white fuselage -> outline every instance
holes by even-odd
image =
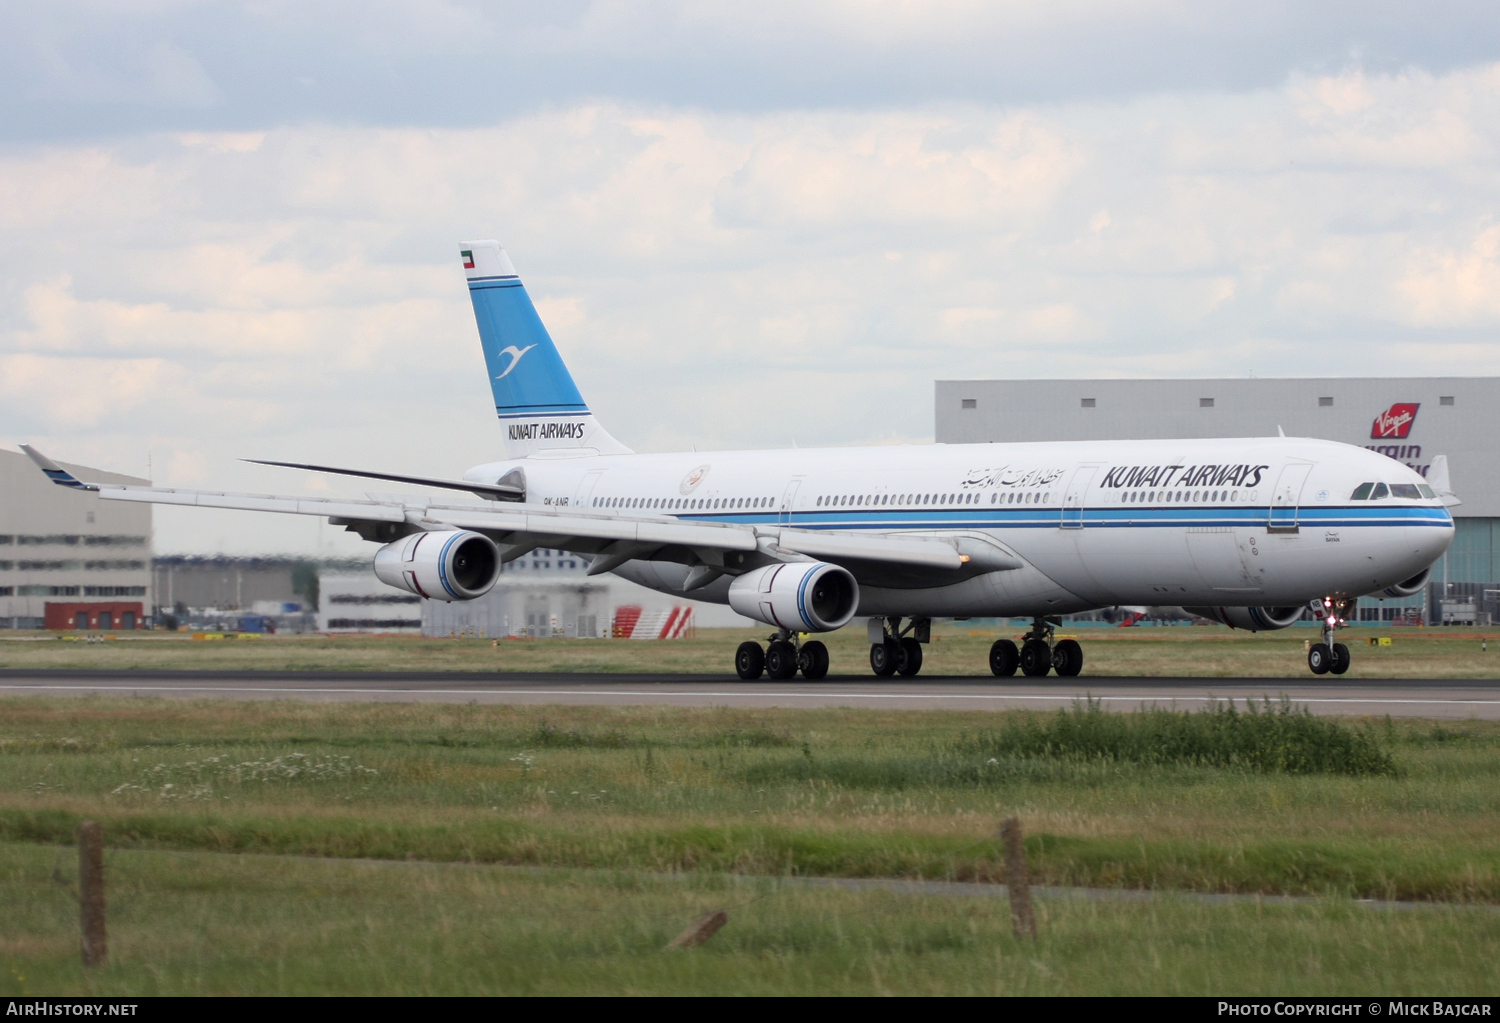
[[[1439,499],[1422,497],[1352,500],[1361,483],[1397,484],[1408,495],[1424,481],[1408,467],[1368,450],[1329,441],[1279,438],[958,445],[526,458],[475,467],[464,478],[491,483],[518,467],[525,473],[528,503],[591,513],[732,522],[800,529],[981,536],[1024,562],[1021,569],[964,574],[939,585],[895,571],[861,579],[859,614],[960,617],[1061,614],[1114,605],[1290,606],[1323,596],[1343,598],[1368,594],[1417,576],[1445,552],[1453,536],[1453,521]],[[634,561],[617,568],[619,574],[656,589],[680,593],[687,568],[670,562]],[[691,592],[698,599],[725,601],[729,578]]]

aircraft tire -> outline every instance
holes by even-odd
[[[1052,667],[1051,649],[1045,641],[1034,639],[1026,642],[1022,645],[1020,652],[1020,665],[1022,673],[1029,677],[1043,677],[1048,674]]]
[[[804,678],[811,681],[820,680],[826,676],[829,666],[829,655],[825,644],[815,640],[802,644],[798,657],[799,667]]]
[[[897,645],[890,641],[880,644],[872,644],[870,654],[870,664],[875,675],[882,677],[888,677],[896,672]]]
[[[1347,646],[1341,643],[1335,643],[1332,647],[1332,662],[1329,668],[1330,673],[1337,675],[1342,675],[1348,670],[1352,662],[1352,656]]]
[[[790,642],[776,641],[769,645],[766,652],[766,669],[768,677],[778,680],[788,680],[796,676],[799,666],[796,648]]]
[[[1318,676],[1328,673],[1333,663],[1333,653],[1327,645],[1322,643],[1316,643],[1311,646],[1308,653],[1308,664],[1311,671]]]
[[[916,676],[921,669],[923,661],[923,652],[921,644],[915,639],[909,637],[901,640],[898,649],[896,668],[900,675],[907,677]]]
[[[765,666],[765,654],[759,643],[748,641],[739,645],[736,652],[735,661],[736,673],[741,680],[750,681],[759,679],[764,672]]]
[[[1010,677],[1014,675],[1019,665],[1020,657],[1019,650],[1013,641],[1006,639],[996,640],[990,649],[989,658],[990,669],[996,677]]]
[[[1076,640],[1066,639],[1057,643],[1052,650],[1052,665],[1057,675],[1061,677],[1077,677],[1081,672],[1084,658],[1081,646]]]

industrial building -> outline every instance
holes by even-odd
[[[1468,614],[1500,621],[1500,442],[1493,419],[1500,408],[1500,377],[1350,378],[1124,380],[944,380],[935,383],[935,439],[940,443],[987,443],[1074,440],[1203,438],[1305,436],[1359,445],[1384,453],[1426,475],[1436,455],[1447,455],[1452,489],[1464,503],[1451,509],[1458,529],[1452,547],[1435,569],[1427,594],[1404,600],[1361,599],[1361,621],[1410,620],[1416,610],[1431,624]]]
[[[760,625],[722,605],[703,602],[648,589],[609,573],[591,577],[585,573],[590,559],[559,550],[538,549],[506,565],[495,587],[482,598],[465,602],[423,601],[421,609],[423,635],[440,636],[608,638],[615,633],[620,610],[629,608],[630,631],[637,637],[681,633],[673,627],[686,618],[703,627],[743,627]]]
[[[55,486],[23,453],[0,450],[0,628],[113,630],[143,628],[152,606],[151,577],[152,505],[101,501],[96,493]],[[64,467],[81,479],[115,483],[149,485],[147,480],[66,463]]]

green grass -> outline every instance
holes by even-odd
[[[1328,724],[1294,715],[1239,713],[1239,721],[1312,723],[1336,736],[1355,736],[1389,773],[1265,770],[1248,758],[1102,756],[1096,744],[1051,755],[1005,753],[998,737],[1057,733],[1070,716],[1136,743],[1163,719],[1080,712],[1061,715],[849,710],[771,711],[653,707],[524,708],[474,705],[254,703],[25,698],[0,702],[0,841],[69,842],[79,818],[99,818],[114,848],[225,851],[597,868],[996,880],[1003,872],[993,834],[1003,816],[1022,816],[1033,870],[1041,881],[1068,885],[1500,902],[1500,726],[1478,722],[1441,726],[1417,721]],[[1229,717],[1198,716],[1215,728]]]
[[[732,677],[732,651],[747,637],[763,638],[768,629],[703,629],[694,638],[670,641],[430,639],[406,636],[283,636],[194,642],[188,633],[135,633],[107,642],[62,641],[50,634],[0,633],[0,669],[77,668],[164,670],[345,670],[350,671],[696,673]],[[1075,633],[1085,649],[1084,676],[1308,677],[1304,644],[1319,636],[1312,628],[1295,627],[1272,633],[1248,634],[1217,626],[1183,627],[1079,628]],[[1355,628],[1339,633],[1355,654],[1346,678],[1500,678],[1500,635],[1467,629]],[[989,676],[987,651],[997,637],[1019,638],[1021,629],[1009,626],[974,628],[963,622],[935,626],[924,656],[923,676]],[[830,650],[832,675],[870,678],[864,625],[860,623],[821,637]],[[1371,634],[1393,637],[1392,646],[1368,647],[1365,641]]]
[[[1500,954],[1500,915],[1485,909],[1370,910],[1341,900],[1298,905],[1205,905],[1166,895],[1141,904],[1041,897],[1036,942],[1015,939],[1004,899],[814,890],[710,874],[669,880],[629,873],[399,863],[383,864],[111,849],[106,854],[109,960],[103,968],[85,971],[79,965],[74,849],[0,843],[0,902],[7,910],[0,950],[0,995],[433,995],[558,994],[844,995],[893,994],[1046,995],[1477,995],[1495,991],[1494,962]],[[728,924],[700,949],[666,952],[666,942],[699,913],[723,908]]]
[[[1278,703],[1248,701],[1242,713],[1231,700],[1197,712],[1179,712],[1156,707],[1132,713],[1107,713],[1095,699],[1050,715],[1010,715],[1001,728],[982,733],[969,749],[1011,758],[1121,762],[1155,765],[1179,764],[1305,774],[1317,773],[1395,775],[1395,763],[1370,730],[1353,728],[1346,722],[1313,716],[1305,707],[1298,709],[1285,695]]]

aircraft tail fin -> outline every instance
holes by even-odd
[[[507,458],[550,457],[631,453],[600,426],[586,405],[504,249],[494,239],[459,243],[497,412],[505,432],[505,449]]]
[[[1453,507],[1462,503],[1452,491],[1448,460],[1446,455],[1437,455],[1433,459],[1426,475],[1429,484],[1443,502],[1446,507]]]

